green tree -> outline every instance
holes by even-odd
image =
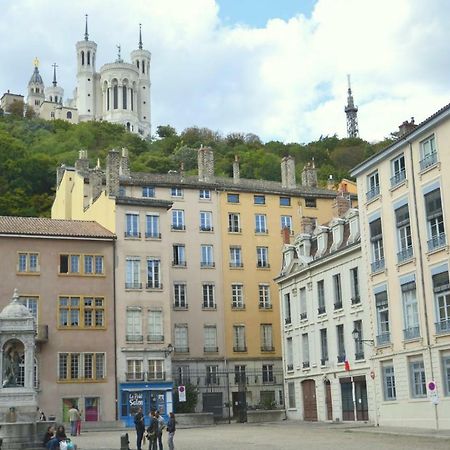
[[[174,411],[177,413],[194,413],[198,400],[199,391],[198,391],[197,387],[190,383],[185,385],[186,395],[186,402],[179,402],[178,385],[174,390]]]

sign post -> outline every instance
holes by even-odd
[[[180,402],[186,402],[186,390],[184,385],[180,385],[179,387],[178,385],[178,397]]]

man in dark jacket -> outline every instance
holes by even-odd
[[[137,450],[141,450],[142,441],[145,429],[144,418],[144,416],[142,412],[142,408],[139,408],[135,416],[134,417],[134,422],[137,435]]]
[[[157,418],[155,416],[155,411],[151,411],[150,418],[150,424],[148,428],[147,429],[147,435],[149,442],[149,450],[157,450],[157,442],[158,428],[159,426]]]

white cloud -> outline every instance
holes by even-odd
[[[65,89],[65,97],[70,97],[75,86],[75,42],[83,38],[85,13],[89,14],[90,37],[98,43],[98,61],[100,65],[116,58],[116,44],[121,44],[124,58],[137,44],[139,23],[143,24],[144,46],[152,52],[152,125],[169,123],[179,130],[192,125],[204,126],[223,132],[240,131],[257,133],[264,140],[274,139],[304,142],[329,134],[345,135],[346,74],[351,73],[355,100],[359,108],[360,136],[369,140],[383,139],[410,115],[422,120],[449,101],[450,85],[448,78],[450,63],[448,18],[450,6],[445,0],[435,0],[425,3],[419,0],[319,0],[310,19],[300,15],[287,20],[272,19],[262,28],[223,25],[218,17],[219,6],[212,0],[134,0],[130,5],[118,0],[59,0],[2,0],[1,30],[7,38],[0,41],[0,90],[26,93],[26,85],[32,72],[32,61],[36,55],[41,58],[41,72],[47,85],[51,80],[51,63],[59,63],[59,82]]]

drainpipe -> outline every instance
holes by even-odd
[[[116,243],[116,239],[114,239],[113,244],[113,298],[114,320],[114,350],[115,372],[115,416],[116,422],[118,419],[118,385],[117,378],[118,380],[117,361],[117,327],[116,318],[117,314],[116,307]]]
[[[423,296],[423,307],[425,323],[426,339],[426,345],[429,355],[430,360],[431,376],[432,380],[435,380],[432,354],[430,332],[429,328],[428,313],[426,298],[426,293],[425,289],[423,264],[422,241],[419,231],[419,224],[417,206],[417,196],[413,160],[413,153],[411,141],[408,141],[410,154],[411,168],[411,176],[413,188],[412,190],[413,196],[413,202],[415,214],[415,220],[416,224],[419,255],[418,254],[420,279]],[[439,421],[437,404],[434,405],[435,411],[435,418],[436,430],[439,430]]]

